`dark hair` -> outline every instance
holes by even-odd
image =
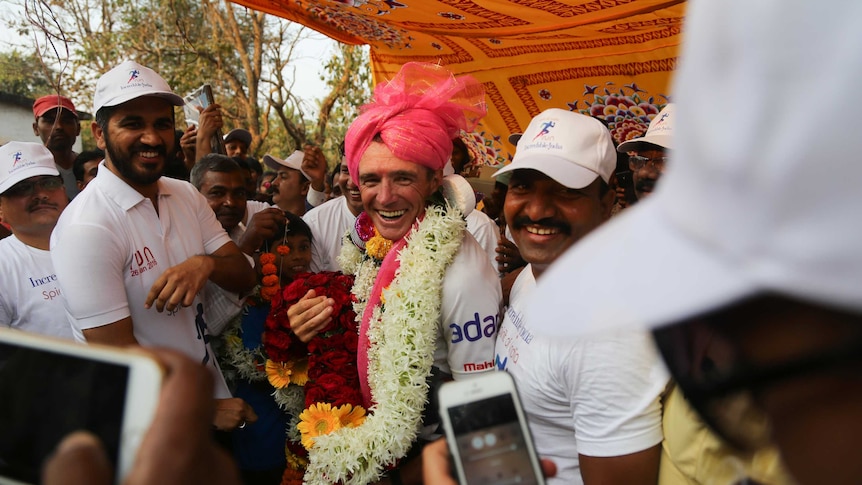
[[[234,159],[217,153],[209,153],[199,159],[192,169],[190,176],[190,181],[199,191],[204,177],[207,172],[233,173],[241,171],[241,168]]]
[[[292,236],[306,236],[311,242],[313,238],[311,229],[302,218],[290,212],[284,211],[287,221],[287,227],[280,226],[274,237],[268,241],[272,245],[277,244],[287,237]]]
[[[76,180],[83,182],[84,174],[84,164],[90,161],[100,159],[100,160],[105,158],[105,154],[103,150],[96,148],[98,149],[89,150],[81,152],[74,160],[72,170]]]
[[[250,170],[255,172],[258,174],[262,174],[264,170],[260,162],[256,159],[252,157],[247,157],[245,160],[246,165]]]
[[[110,119],[116,110],[118,106],[103,106],[96,112],[94,120],[98,124],[102,131],[106,132],[108,128],[108,123]]]

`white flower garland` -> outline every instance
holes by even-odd
[[[319,485],[340,482],[346,484],[365,484],[378,480],[385,467],[393,464],[407,453],[418,432],[429,389],[427,379],[432,367],[442,298],[442,283],[446,270],[452,262],[461,244],[466,224],[461,209],[448,204],[445,208],[434,205],[427,206],[425,218],[408,238],[406,245],[399,255],[400,266],[390,286],[381,297],[385,304],[374,309],[368,332],[370,344],[368,382],[375,403],[363,425],[352,428],[342,428],[330,434],[315,437],[315,445],[309,452],[309,462],[304,478],[306,484]],[[339,262],[346,271],[356,270],[354,294],[361,300],[363,310],[379,268],[349,242],[343,245]],[[363,312],[357,311],[357,318],[361,318]]]
[[[235,371],[236,376],[230,375],[231,371],[224,369],[226,379],[233,380],[238,376],[252,382],[266,380],[266,373],[255,365],[255,360],[264,361],[262,345],[252,349],[246,349],[240,335],[242,318],[245,312],[244,308],[239,314],[232,318],[218,338],[221,343],[221,347],[218,358],[223,362],[232,366]]]

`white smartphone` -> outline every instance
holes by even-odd
[[[115,471],[114,483],[119,483],[131,467],[141,440],[154,416],[160,392],[163,370],[155,360],[143,353],[131,349],[79,344],[13,330],[0,329],[0,483],[31,484],[39,483],[43,461],[66,435],[77,430],[87,430],[99,437],[104,444]]]
[[[440,412],[458,480],[461,485],[544,484],[544,480],[527,423],[514,382],[508,373],[499,371],[460,381],[447,382],[438,390]]]

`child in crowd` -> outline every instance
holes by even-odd
[[[267,381],[264,370],[263,341],[264,324],[270,309],[270,302],[273,295],[291,283],[298,274],[308,272],[311,259],[311,230],[302,219],[290,213],[286,213],[287,225],[274,239],[265,242],[260,252],[259,275],[261,282],[260,293],[249,298],[245,308],[236,321],[230,324],[221,337],[219,361],[236,397],[240,397],[253,407],[259,421],[242,426],[232,433],[233,454],[239,466],[245,485],[257,485],[280,484],[285,465],[285,434],[289,418],[278,406],[271,395],[273,390]]]

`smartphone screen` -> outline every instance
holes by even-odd
[[[38,483],[43,460],[53,452],[56,446],[69,432],[86,429],[99,437],[104,444],[115,470],[120,449],[121,434],[129,374],[127,366],[81,358],[34,348],[14,346],[0,342],[0,476],[26,483]]]
[[[524,485],[537,484],[525,436],[522,432],[512,395],[508,393],[447,408],[466,480],[469,485],[515,484]]]

